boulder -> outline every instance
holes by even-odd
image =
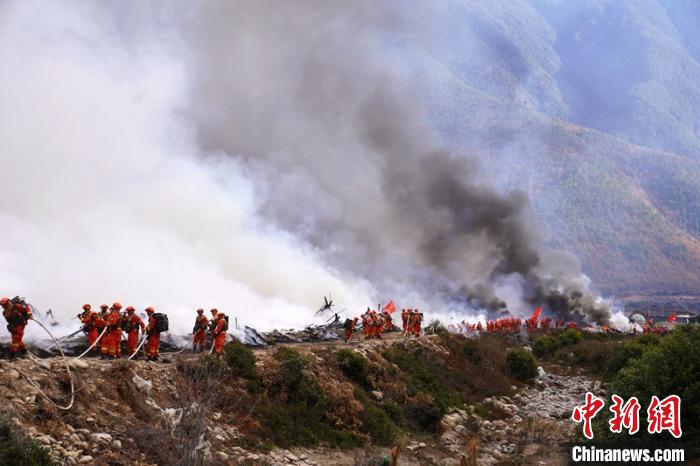
[[[90,437],[92,441],[97,442],[110,442],[112,441],[112,437],[110,434],[106,433],[92,433]]]

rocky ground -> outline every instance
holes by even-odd
[[[175,364],[145,362],[111,362],[88,359],[72,363],[77,392],[74,406],[68,411],[59,410],[38,391],[38,386],[59,404],[68,404],[69,382],[60,358],[37,360],[27,358],[20,361],[0,361],[0,397],[5,405],[3,409],[16,425],[51,450],[53,458],[60,464],[153,464],[167,462],[167,451],[158,459],[143,453],[161,441],[150,426],[173,435],[183,416],[181,391],[175,374]],[[532,385],[512,386],[509,396],[492,397],[453,410],[442,418],[439,435],[402,436],[399,465],[458,464],[470,449],[478,455],[478,464],[563,464],[565,460],[559,443],[573,439],[575,432],[574,424],[568,420],[574,405],[582,403],[586,391],[601,392],[600,384],[583,375],[564,375],[565,369],[554,366],[540,372],[540,376]],[[388,448],[337,450],[323,448],[261,451],[241,445],[239,428],[220,412],[213,412],[205,434],[196,447],[208,464],[328,465],[369,465],[390,454]],[[382,342],[368,342],[352,347],[363,353],[370,353],[376,345],[392,345],[392,339]],[[425,345],[435,345],[434,341],[426,338]],[[257,356],[265,357],[262,349]]]

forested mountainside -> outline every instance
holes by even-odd
[[[578,255],[586,271],[603,291],[618,294],[694,293],[700,283],[700,163],[700,3],[689,1],[599,1],[565,2],[538,0],[471,2],[443,1],[444,21],[432,48],[414,46],[410,38],[397,44],[397,55],[418,89],[422,89],[430,112],[428,116],[445,142],[455,149],[479,157],[485,179],[504,189],[521,189],[529,193],[538,226],[552,246],[569,249]]]

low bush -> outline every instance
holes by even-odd
[[[684,325],[678,327],[654,342],[651,338],[640,345],[643,349],[640,355],[628,359],[625,367],[619,370],[612,381],[613,392],[626,399],[635,395],[646,407],[654,394],[661,399],[672,394],[680,396],[682,403],[682,412],[683,440],[686,444],[695,446],[695,454],[700,453],[700,403],[700,331],[700,327],[693,325]]]
[[[348,349],[343,349],[336,352],[335,357],[337,363],[342,372],[350,379],[361,385],[365,386],[369,385],[368,379],[369,367],[367,360],[363,355]]]
[[[40,443],[21,434],[11,421],[8,415],[4,415],[0,417],[0,464],[10,466],[47,466],[55,464],[50,457],[49,450],[43,447]]]
[[[321,443],[337,448],[350,448],[362,445],[362,438],[354,433],[343,430],[332,423],[327,416],[329,407],[326,397],[318,380],[312,373],[306,370],[308,362],[301,354],[290,348],[280,347],[275,354],[280,363],[278,371],[268,389],[267,398],[260,409],[264,425],[269,431],[269,435],[275,444],[287,448],[294,446],[311,447]]]
[[[249,380],[257,380],[256,363],[255,356],[252,349],[237,340],[234,340],[226,345],[224,351],[225,360],[233,375],[239,377]]]
[[[521,381],[528,381],[534,379],[537,375],[537,362],[532,353],[522,348],[509,348],[506,353],[506,367],[509,375]]]
[[[467,339],[462,349],[462,355],[467,358],[470,362],[474,364],[478,364],[482,359],[481,355],[478,350],[477,344],[475,343],[473,339]]]
[[[580,330],[574,329],[566,329],[565,331],[557,334],[555,338],[556,338],[556,344],[558,348],[566,346],[571,346],[576,344],[584,340],[584,334]]]
[[[441,335],[445,335],[449,333],[446,328],[438,319],[434,319],[427,325],[425,329],[425,333],[429,335],[436,334]]]
[[[557,341],[553,337],[547,336],[542,336],[535,339],[532,344],[532,348],[533,352],[537,357],[541,358],[554,353],[558,348]]]
[[[608,374],[614,375],[626,366],[631,360],[640,356],[644,351],[644,345],[639,344],[637,341],[630,341],[619,345],[611,354],[604,366],[605,372]]]
[[[396,430],[392,421],[384,410],[375,407],[370,404],[365,406],[362,421],[362,431],[370,436],[373,442],[378,445],[387,446],[391,444],[395,438]]]
[[[416,430],[427,431],[434,431],[442,418],[447,412],[447,408],[440,404],[434,403],[418,402],[406,407],[406,416],[410,426]]]

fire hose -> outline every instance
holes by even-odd
[[[131,360],[139,351],[147,339],[148,334],[146,333],[144,333],[142,337],[141,341],[137,347],[133,354],[131,354],[127,360]]]
[[[69,410],[73,405],[75,398],[75,391],[76,393],[73,377],[70,368],[69,361],[64,352],[60,344],[53,334],[40,322],[34,319],[30,319],[38,324],[53,340],[58,347],[64,362],[70,381],[70,385],[71,391],[69,404],[65,406],[60,405],[54,401],[39,388],[30,377],[25,374],[23,374],[32,386],[48,401],[61,410]]]
[[[194,337],[192,340],[188,342],[188,344],[179,350],[175,352],[169,353],[163,353],[166,354],[179,354],[181,353],[194,343]]]
[[[76,361],[80,359],[93,349],[98,342],[100,341],[107,330],[107,329],[106,325],[99,335],[97,339],[79,356],[73,359]]]

